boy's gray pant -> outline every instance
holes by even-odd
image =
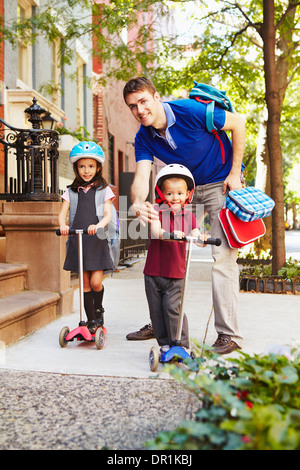
[[[176,338],[177,327],[179,316],[183,285],[184,279],[173,279],[155,276],[149,276],[145,275],[145,289],[149,307],[151,319],[155,337],[160,346],[167,345],[172,346]],[[188,348],[189,346],[189,340],[188,323],[186,315],[184,315],[181,340],[181,346]]]
[[[236,261],[237,259],[238,250],[230,248],[218,218],[218,215],[225,202],[225,197],[222,193],[223,182],[196,186],[192,205],[196,205],[196,214],[200,214],[201,210],[198,205],[203,205],[202,209],[202,213],[207,212],[210,219],[211,231],[210,236],[214,238],[220,238],[223,243],[219,246],[212,245],[212,254],[214,261],[212,272],[212,290],[215,321],[215,327],[218,334],[223,334],[230,335],[233,340],[242,348],[242,338],[239,331],[238,320],[239,296],[239,269]]]

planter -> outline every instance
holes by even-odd
[[[277,277],[273,276],[265,278],[258,277],[252,276],[240,276],[240,290],[242,291],[260,293],[286,294],[300,294],[300,279],[296,278],[291,280],[287,280],[281,277]]]
[[[273,264],[271,259],[248,259],[238,258],[237,261],[238,264],[248,266],[267,265]]]
[[[77,144],[80,141],[71,135],[67,134],[61,134],[59,137],[59,150],[61,151],[65,151],[69,152],[72,150],[73,146]]]

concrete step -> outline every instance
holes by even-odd
[[[9,263],[0,263],[0,298],[4,298],[4,297],[13,295],[20,292],[24,290],[25,286],[26,277],[27,271],[27,266],[23,264]]]
[[[44,326],[57,318],[58,310],[58,304],[60,297],[58,293],[38,291],[24,291],[0,299],[0,341],[2,341],[7,345],[12,343],[18,340],[22,337]]]

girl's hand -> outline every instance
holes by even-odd
[[[69,234],[69,226],[67,225],[60,225],[60,231],[61,235],[65,236]]]
[[[93,224],[89,226],[87,230],[89,236],[90,235],[96,235],[97,230],[98,226],[97,225],[93,225]]]

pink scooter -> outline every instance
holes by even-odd
[[[82,235],[88,231],[85,229],[70,229],[69,233],[72,235],[78,234],[78,248],[79,270],[79,283],[80,305],[80,319],[79,326],[71,331],[68,326],[63,327],[60,332],[59,337],[59,343],[61,347],[66,347],[67,343],[73,341],[76,337],[77,341],[83,341],[94,342],[98,350],[104,348],[105,338],[105,334],[108,332],[104,326],[99,326],[95,332],[96,333],[91,333],[88,328],[85,319],[84,305],[83,288],[83,258],[82,239]],[[60,236],[61,234],[59,228],[55,233]]]

